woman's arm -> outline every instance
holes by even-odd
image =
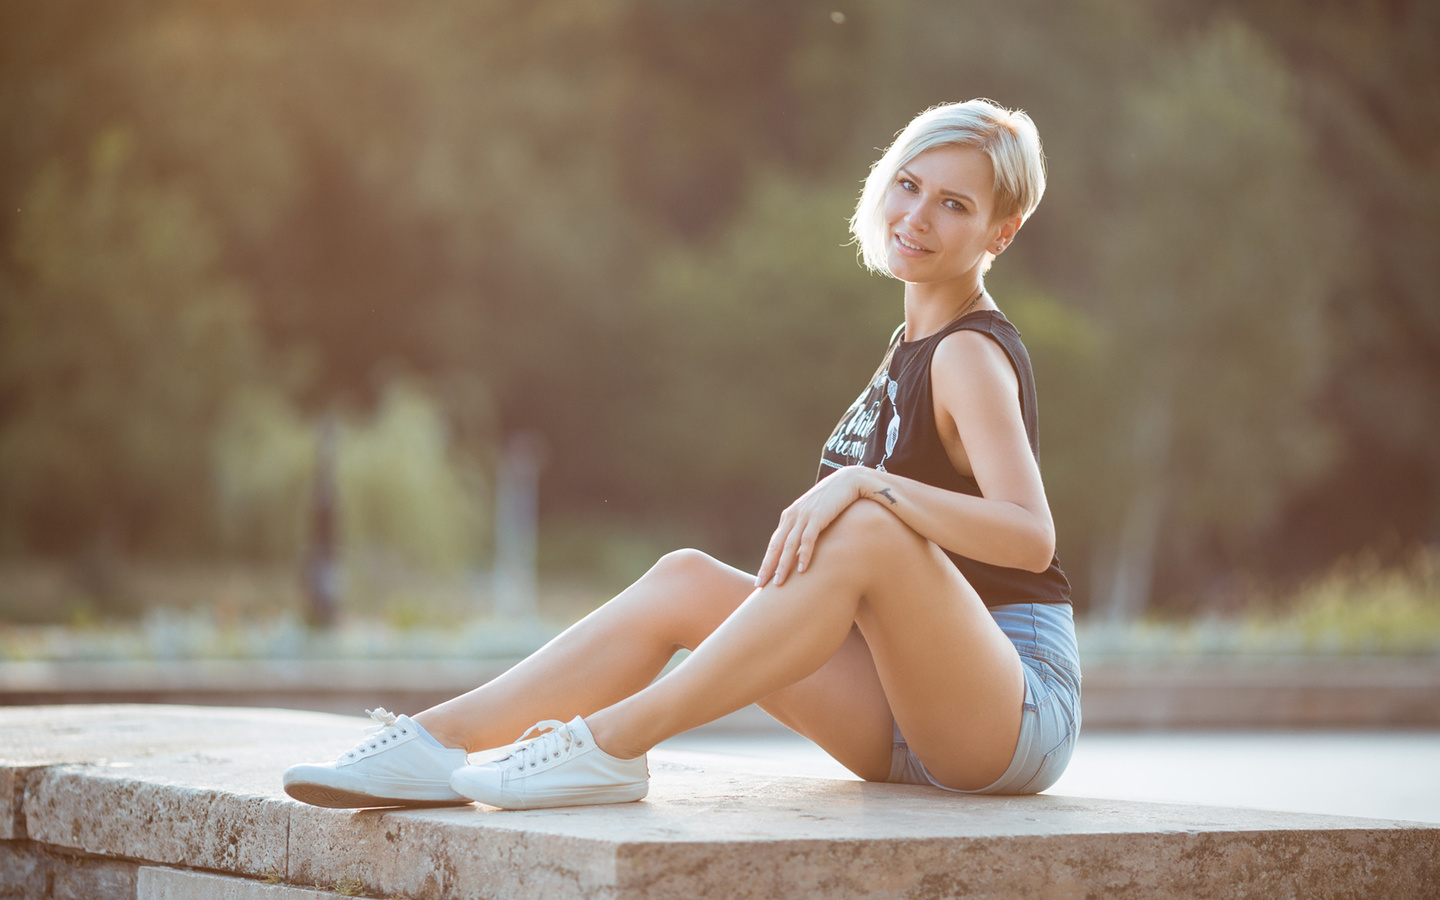
[[[815,485],[785,511],[768,549],[756,583],[783,582],[790,571],[805,571],[819,535],[849,504],[863,499],[879,503],[924,537],[943,548],[978,561],[1039,572],[1048,566],[1054,554],[1054,528],[1038,467],[1031,452],[1020,409],[1018,377],[1002,348],[984,334],[962,330],[943,339],[933,356],[931,376],[937,426],[946,451],[957,470],[975,478],[983,496],[977,497],[946,490],[892,474],[857,466],[843,468]]]
[[[934,355],[931,370],[935,417],[940,438],[956,470],[975,479],[983,496],[977,497],[942,489],[891,474],[870,470],[861,473],[861,496],[880,502],[916,531],[943,548],[978,561],[1039,572],[1049,566],[1054,554],[1054,527],[1039,468],[1032,453],[1022,417],[1018,376],[1004,350],[993,340],[980,332],[962,331],[943,338]]]

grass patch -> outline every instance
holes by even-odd
[[[1383,568],[1372,555],[1343,561],[1325,575],[1303,586],[1277,613],[1253,615],[1249,625],[1260,634],[1283,635],[1309,653],[1408,655],[1440,653],[1440,552],[1420,550],[1402,566]]]
[[[1231,615],[1176,619],[1147,618],[1124,624],[1084,620],[1077,626],[1082,654],[1089,659],[1126,658],[1345,656],[1440,657],[1440,551],[1417,551],[1402,565],[1385,567],[1369,554],[1347,559],[1285,596],[1253,590],[1241,612]]]

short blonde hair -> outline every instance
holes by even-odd
[[[1046,176],[1043,152],[1035,124],[1023,110],[1009,111],[989,100],[975,99],[967,102],[939,105],[922,112],[908,124],[870,170],[849,227],[867,268],[890,276],[886,260],[887,228],[883,218],[884,195],[901,169],[927,150],[946,145],[969,147],[983,151],[991,161],[994,172],[994,220],[1021,214],[1023,224],[1038,205],[1044,192]]]

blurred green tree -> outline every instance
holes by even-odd
[[[444,421],[448,460],[484,461],[496,436],[524,428],[550,438],[542,507],[547,518],[617,517],[667,537],[681,523],[748,555],[813,470],[815,452],[897,321],[897,286],[862,274],[844,244],[843,219],[877,147],[922,107],[985,94],[1034,114],[1051,157],[1049,195],[992,277],[992,293],[1032,341],[1043,411],[1045,464],[1066,564],[1086,595],[1132,611],[1146,593],[1184,594],[1257,557],[1258,536],[1294,523],[1294,503],[1324,482],[1329,441],[1315,414],[1322,384],[1332,425],[1408,461],[1435,487],[1435,264],[1434,15],[1422,4],[1264,4],[907,0],[842,10],[816,3],[559,0],[431,3],[422,13],[383,2],[217,4],[56,0],[39,8],[0,8],[0,113],[12,127],[0,148],[0,191],[20,212],[0,218],[0,340],[0,443],[5,448],[4,545],[17,552],[122,532],[136,549],[210,546],[216,527],[192,527],[209,496],[204,466],[215,464],[231,511],[272,497],[268,522],[286,521],[295,486],[259,462],[298,454],[282,437],[329,408],[368,423],[394,384],[422,385]],[[225,546],[272,554],[286,528],[230,523]],[[78,157],[119,122],[117,150],[114,171]],[[247,384],[271,399],[233,420],[215,412]],[[1359,541],[1401,512],[1376,503]],[[1415,490],[1395,507],[1440,509],[1440,501]],[[243,464],[248,428],[273,431]],[[1331,506],[1327,517],[1351,516],[1354,489]],[[123,398],[135,415],[106,417]]]
[[[244,288],[219,267],[221,249],[214,226],[187,192],[148,176],[134,161],[136,137],[119,127],[97,135],[83,170],[52,161],[36,178],[23,203],[0,320],[0,494],[0,539],[7,552],[71,552],[102,542],[126,551],[169,552],[206,544],[210,490],[208,441],[232,389],[255,373],[258,349]]]
[[[353,558],[384,551],[412,570],[451,572],[473,565],[482,554],[489,525],[485,486],[480,465],[457,448],[438,404],[424,386],[398,381],[389,386],[372,417],[347,417],[338,436],[338,479],[341,504],[339,533],[348,557]],[[254,558],[296,560],[304,547],[319,428],[273,388],[252,388],[237,393],[215,438],[216,474],[220,497],[220,522],[228,550]]]
[[[756,564],[782,507],[814,482],[822,443],[882,357],[889,334],[904,319],[899,283],[869,275],[857,264],[846,223],[854,204],[853,185],[844,181],[807,181],[771,174],[754,179],[737,218],[711,243],[697,248],[675,243],[656,259],[646,297],[650,386],[636,426],[649,440],[632,446],[654,499],[678,498],[698,525],[726,548],[744,553],[744,565]]]
[[[1118,195],[1094,198],[1102,212],[1090,237],[1102,290],[1110,297],[1102,321],[1107,340],[1104,402],[1094,407],[1104,441],[1088,472],[1101,489],[1088,499],[1101,540],[1096,599],[1116,617],[1134,616],[1148,603],[1156,561],[1164,541],[1171,558],[1183,561],[1219,541],[1223,555],[1233,559],[1273,522],[1290,493],[1323,470],[1332,444],[1313,404],[1329,361],[1324,311],[1335,287],[1346,234],[1332,215],[1298,111],[1292,77],[1246,26],[1223,19],[1197,35],[1128,94],[1126,121],[1107,160]]]
[[[1281,533],[1270,543],[1296,559],[1303,570],[1325,566],[1333,556],[1387,538],[1401,551],[1407,539],[1420,539],[1440,547],[1440,306],[1435,297],[1440,280],[1440,70],[1440,7],[1425,0],[1312,4],[1283,0],[1261,4],[1221,2],[1214,5],[1246,20],[1270,40],[1299,78],[1304,118],[1319,147],[1332,217],[1353,221],[1354,239],[1343,255],[1343,271],[1328,314],[1336,341],[1336,359],[1327,379],[1324,408],[1345,435],[1345,457],[1333,476],[1299,498],[1286,524],[1293,538]]]

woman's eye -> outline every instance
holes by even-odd
[[[959,211],[964,211],[964,206],[957,200],[950,199],[945,201],[945,205],[954,210]]]
[[[908,179],[902,178],[898,181],[904,190],[912,192],[918,191],[918,189],[914,182]]]

